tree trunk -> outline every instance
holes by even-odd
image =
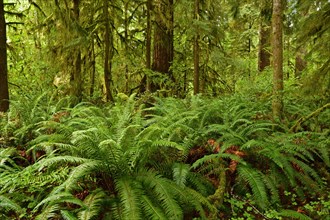
[[[147,0],[147,23],[146,40],[146,67],[149,71],[151,68],[151,36],[152,32],[151,17],[152,4],[152,0]],[[146,76],[146,89],[149,93],[151,89],[150,86],[150,77],[148,76]]]
[[[128,63],[127,65],[128,59],[128,39],[129,23],[128,12],[128,8],[130,0],[129,0],[124,3],[124,13],[125,17],[124,24],[124,40],[125,58],[125,93],[128,94],[129,92],[129,78]]]
[[[79,49],[78,47],[74,49],[76,50],[75,54],[74,63],[73,77],[71,77],[72,83],[71,81],[72,87],[71,95],[75,97],[80,101],[82,100],[82,75],[81,66],[82,64],[80,47]],[[75,22],[79,23],[79,17],[80,11],[79,6],[80,0],[73,0],[74,5],[73,7],[73,11]]]
[[[269,50],[270,42],[270,36],[271,30],[270,32],[270,27],[263,24],[262,23],[259,32],[259,42],[258,61],[258,70],[261,72],[268,66],[270,65],[270,54]]]
[[[272,30],[272,41],[273,63],[273,96],[272,105],[273,115],[274,119],[281,119],[283,110],[283,52],[283,9],[282,0],[273,0],[273,7]]]
[[[200,78],[199,73],[199,34],[198,27],[196,27],[196,30],[194,38],[194,45],[193,49],[194,57],[194,95],[198,94],[200,92],[199,89],[200,84],[199,79]],[[195,0],[194,11],[194,18],[196,21],[199,20],[199,0]],[[196,25],[198,25],[197,23]]]
[[[295,61],[295,77],[298,78],[301,76],[302,71],[306,68],[307,64],[307,62],[304,58],[305,54],[306,54],[306,50],[304,48],[300,47],[297,52],[296,54]]]
[[[114,101],[111,90],[111,61],[113,54],[113,44],[112,33],[110,29],[110,24],[109,7],[108,0],[104,0],[103,10],[104,14],[105,22],[104,45],[105,49],[104,62],[104,75],[105,91],[106,101]]]
[[[271,4],[269,0],[265,0],[262,2],[261,11],[260,25],[259,32],[259,38],[258,59],[258,69],[261,73],[267,66],[270,66],[270,51],[269,53],[270,47],[271,25],[271,21],[272,11]]]
[[[156,13],[155,21],[154,42],[153,61],[152,70],[160,73],[167,74],[167,79],[174,80],[170,69],[171,64],[173,60],[173,0],[157,0],[155,6],[155,15]],[[150,87],[151,92],[155,92],[161,88],[161,84],[157,80],[152,82]]]
[[[92,39],[91,52],[91,68],[92,68],[90,76],[90,82],[91,80],[90,87],[90,98],[92,98],[94,94],[95,79],[96,67],[96,63],[95,48],[95,44],[94,39]]]
[[[4,7],[3,0],[0,0],[0,112],[6,112],[9,108],[9,101],[8,80],[8,75],[7,63],[6,42],[6,23],[4,13]]]

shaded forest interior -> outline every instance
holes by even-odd
[[[326,0],[229,0],[54,0],[0,0],[0,219],[38,220],[51,219],[121,219],[125,220],[152,219],[305,219],[328,220],[330,211],[330,1]]]

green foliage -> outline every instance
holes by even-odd
[[[21,141],[28,140],[25,144],[27,151],[18,151],[13,148],[0,148],[1,173],[0,177],[0,195],[7,199],[2,209],[18,208],[4,214],[7,218],[14,210],[19,215],[29,218],[33,215],[37,219],[53,218],[74,219],[95,219],[101,215],[116,219],[167,219],[172,217],[178,220],[198,212],[197,216],[206,219],[211,216],[252,219],[256,216],[266,216],[266,218],[305,218],[302,214],[292,210],[308,198],[314,197],[328,189],[324,178],[328,178],[329,154],[326,122],[328,116],[322,112],[315,121],[324,124],[317,129],[306,127],[307,131],[287,132],[290,125],[274,123],[268,119],[268,101],[240,95],[218,99],[203,98],[198,96],[181,100],[170,98],[157,99],[152,107],[145,108],[134,95],[111,106],[98,107],[89,103],[81,103],[72,108],[52,107],[57,106],[56,102],[50,102],[48,109],[56,109],[56,112],[66,112],[54,121],[54,116],[41,117],[39,111],[46,116],[48,111],[38,107],[31,117],[32,131],[35,135],[30,136],[30,132],[21,132]],[[324,216],[327,211],[327,204],[325,199],[317,203],[305,204],[306,215]],[[43,152],[44,155],[29,163],[25,152]],[[293,115],[291,110],[287,112],[287,118],[299,119],[303,115],[308,114],[308,108],[304,108],[299,115]],[[214,199],[221,201],[217,209],[213,206]],[[225,184],[222,192],[218,187],[220,183]],[[284,191],[293,193],[284,196]],[[230,207],[236,211],[230,214]],[[195,150],[199,147],[204,153]],[[291,196],[289,205],[287,196]],[[319,206],[325,207],[320,212]],[[19,195],[15,192],[24,192]],[[18,108],[12,111],[18,112]]]
[[[29,150],[44,150],[47,154],[33,165],[34,170],[29,171],[33,173],[41,170],[45,173],[53,173],[60,170],[64,167],[69,167],[70,173],[60,185],[54,186],[52,192],[44,197],[34,208],[35,213],[41,211],[40,216],[53,216],[64,215],[68,216],[72,213],[80,219],[91,218],[101,212],[114,212],[108,207],[117,206],[117,212],[112,214],[114,218],[121,216],[125,219],[141,219],[145,216],[173,216],[182,217],[184,204],[192,206],[205,216],[203,206],[212,208],[208,201],[199,193],[185,186],[185,182],[178,183],[178,174],[172,179],[172,175],[167,178],[159,175],[157,169],[161,173],[167,174],[166,168],[171,160],[166,160],[155,168],[152,164],[156,161],[150,161],[151,155],[155,156],[156,150],[162,149],[162,155],[168,157],[167,153],[172,151],[184,155],[187,149],[182,144],[166,138],[171,133],[164,133],[163,138],[154,133],[151,127],[146,126],[146,121],[142,119],[142,109],[137,106],[132,95],[126,102],[112,107],[99,108],[89,104],[80,104],[70,110],[70,119],[58,122],[45,121],[37,125],[40,135],[30,142],[31,146]],[[99,195],[95,195],[99,201],[89,204],[88,200],[93,198],[91,193],[84,201],[77,200],[75,196],[79,192],[84,190],[88,192],[93,190],[94,186],[99,186],[101,190]],[[103,201],[116,197],[116,203],[106,207]],[[66,204],[79,205],[83,210],[69,208]],[[143,195],[146,204],[142,204],[140,199]],[[48,151],[49,146],[56,151]],[[51,138],[54,133],[58,134],[55,138]],[[61,209],[69,212],[59,213]],[[51,128],[53,133],[43,132],[50,130]],[[59,126],[54,126],[55,122]],[[148,127],[149,132],[145,131]],[[195,200],[197,195],[199,199]]]
[[[0,114],[0,219],[275,219],[325,219],[329,216],[330,150],[329,128],[330,116],[329,103],[329,1],[288,1],[286,5],[284,34],[285,80],[283,121],[273,122],[271,114],[272,84],[271,80],[272,69],[268,66],[261,74],[257,69],[262,24],[270,22],[270,1],[200,1],[197,20],[193,12],[193,1],[176,1],[173,7],[174,15],[174,59],[168,74],[154,72],[142,65],[146,62],[146,35],[147,13],[154,17],[158,11],[145,9],[147,1],[113,1],[106,7],[109,1],[54,1],[35,0],[6,3],[8,61],[11,107],[9,112]],[[191,70],[194,59],[191,40],[199,34],[199,57],[200,89],[203,95],[191,96],[193,75]],[[117,93],[115,103],[103,103],[104,76],[109,77],[112,93]],[[158,82],[165,86],[155,94],[143,94],[149,82]],[[104,73],[105,45],[110,40],[110,55],[109,72]],[[78,102],[66,94],[71,94],[77,86],[84,102]],[[295,71],[298,58],[306,63],[301,72]],[[105,24],[110,25],[111,39],[105,38]],[[24,22],[24,26],[16,23],[18,17]],[[105,11],[111,15],[107,22]],[[172,94],[167,98],[154,97]]]

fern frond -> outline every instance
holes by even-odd
[[[190,169],[190,166],[187,164],[179,163],[175,163],[173,166],[173,179],[176,183],[178,185],[181,187],[185,187],[186,183],[186,179]]]
[[[279,189],[277,188],[276,181],[279,182],[280,182],[279,180],[275,180],[274,177],[275,176],[267,175],[263,175],[263,181],[267,189],[269,190],[270,194],[270,199],[271,205],[275,205],[280,204],[280,202]]]
[[[58,204],[54,204],[54,205],[47,206],[44,210],[43,208],[42,214],[41,212],[38,216],[36,216],[35,220],[41,220],[50,219],[54,219],[59,215],[55,212],[58,212],[61,208]]]
[[[315,181],[315,185],[323,186],[323,182],[321,178],[315,169],[310,166],[302,161],[295,159],[293,159],[292,162],[298,165],[299,168],[301,169],[304,174],[304,175],[308,175],[312,177]]]
[[[277,213],[277,215],[284,217],[296,219],[301,220],[312,220],[311,218],[303,214],[293,210],[289,210],[285,209],[286,210],[282,210]]]
[[[62,163],[80,164],[91,161],[88,159],[83,158],[79,157],[71,156],[67,156],[63,155],[65,156],[56,156],[51,158],[47,158],[43,159],[38,162],[39,168],[40,166],[39,170],[41,170],[45,167],[47,167],[51,166],[55,164]]]
[[[78,219],[75,215],[75,214],[67,210],[61,210],[60,212],[64,220],[78,220]]]
[[[99,215],[99,213],[101,209],[102,202],[104,201],[106,195],[104,191],[100,189],[97,189],[87,196],[83,201],[86,207],[87,208],[77,214],[80,220],[90,220],[94,218],[95,216]]]
[[[174,192],[170,191],[168,180],[165,179],[149,171],[146,175],[142,177],[142,181],[149,186],[155,194],[155,198],[160,202],[163,209],[164,209],[167,216],[171,216],[171,218],[178,219],[182,219],[183,216],[182,209],[174,198]]]
[[[263,181],[263,177],[261,173],[254,169],[250,167],[246,166],[238,166],[237,170],[240,178],[248,183],[251,189],[253,196],[254,200],[255,200],[259,207],[265,210],[269,205],[269,202],[265,185]]]
[[[64,185],[66,190],[70,191],[75,187],[78,180],[88,175],[92,174],[97,171],[101,171],[101,166],[99,161],[90,161],[85,163],[84,163],[74,168],[71,172],[69,176],[63,184]]]
[[[142,194],[141,194],[140,190],[135,182],[131,181],[131,179],[127,178],[121,178],[115,182],[116,188],[118,192],[120,197],[121,203],[123,209],[124,219],[134,219],[139,220],[137,219],[142,219],[141,214],[141,210],[139,200]]]
[[[213,193],[215,189],[214,188],[214,187],[204,176],[199,173],[189,172],[187,176],[187,186],[188,184],[190,188],[194,189],[198,192],[202,194],[203,196],[207,196]]]
[[[153,142],[152,147],[159,147],[157,148],[164,147],[170,147],[176,149],[180,151],[186,152],[187,149],[183,146],[177,143],[172,141],[162,140],[157,140]]]
[[[147,196],[143,195],[142,194],[141,200],[142,198],[142,202],[141,202],[143,210],[147,216],[151,219],[155,219],[164,220],[168,219],[168,218],[165,214],[162,209],[152,202]]]
[[[8,197],[1,195],[0,196],[0,207],[8,210],[12,210],[18,213],[22,213],[23,211],[22,207],[14,201],[13,200],[8,198]]]
[[[187,188],[185,192],[189,194],[189,197],[191,197],[190,202],[193,203],[194,206],[200,215],[201,215],[202,219],[206,219],[206,215],[205,217],[206,212],[205,207],[210,213],[214,213],[218,211],[214,205],[210,203],[210,202],[208,199],[198,192],[192,189],[188,188]]]
[[[78,205],[82,207],[85,207],[85,204],[80,200],[73,196],[71,193],[67,192],[61,192],[59,193],[55,193],[49,196],[44,199],[39,203],[38,203],[34,209],[35,210],[44,205],[47,204],[50,206],[57,204],[65,203],[65,202],[74,204]]]
[[[236,155],[232,154],[224,153],[217,153],[219,154],[214,154],[206,155],[203,157],[199,159],[192,164],[191,169],[195,169],[203,165],[204,164],[212,162],[217,161],[221,158],[226,158],[237,161],[240,163],[243,163],[241,164],[246,165],[245,161],[240,157]]]

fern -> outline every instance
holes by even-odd
[[[78,205],[82,207],[85,207],[85,204],[81,201],[73,196],[71,193],[65,192],[62,192],[58,193],[54,193],[49,196],[43,200],[37,205],[34,208],[34,210],[36,210],[40,207],[47,204],[51,206],[55,204],[68,203],[70,203]]]
[[[23,212],[23,208],[21,206],[11,199],[3,195],[0,195],[0,211],[1,209],[8,210],[12,210],[18,213],[22,213]]]
[[[166,215],[176,219],[181,219],[183,215],[182,211],[179,205],[175,199],[174,198],[173,192],[169,190],[169,187],[168,187],[170,183],[165,179],[162,178],[149,172],[148,173],[147,175],[143,177],[142,181],[150,187],[155,194],[157,200],[161,202],[161,206],[165,211]]]
[[[125,178],[120,178],[120,179],[116,181],[115,186],[116,184],[116,189],[119,193],[119,195],[123,209],[123,215],[124,219],[141,219],[141,210],[139,200],[142,194],[137,183],[130,180],[131,179]]]
[[[83,203],[85,204],[86,208],[78,213],[78,218],[81,220],[90,220],[99,215],[101,210],[102,210],[102,204],[106,196],[105,192],[103,190],[99,189],[97,189],[89,194],[84,200]]]
[[[191,169],[195,169],[205,164],[209,163],[213,161],[219,161],[220,158],[226,158],[234,160],[239,162],[245,165],[247,164],[239,157],[239,156],[231,154],[225,153],[218,153],[220,154],[215,154],[207,155],[199,159],[195,162],[194,163],[191,167]]]
[[[269,205],[269,199],[268,199],[266,187],[263,181],[263,175],[259,172],[247,166],[239,166],[238,169],[239,177],[244,181],[246,181],[251,189],[254,200],[260,208],[264,209],[265,210]]]
[[[176,163],[173,166],[173,180],[181,187],[185,187],[188,173],[189,173],[189,169],[190,169],[188,164]]]
[[[63,217],[64,220],[78,220],[78,218],[71,212],[67,210],[61,210],[61,212],[60,212],[62,217]]]
[[[290,218],[301,220],[311,220],[311,218],[303,214],[293,210],[282,210],[277,213],[280,216]]]
[[[142,206],[143,210],[145,213],[145,215],[151,219],[155,219],[164,220],[168,219],[166,215],[160,207],[159,207],[146,196],[144,195],[141,196],[142,202]]]

